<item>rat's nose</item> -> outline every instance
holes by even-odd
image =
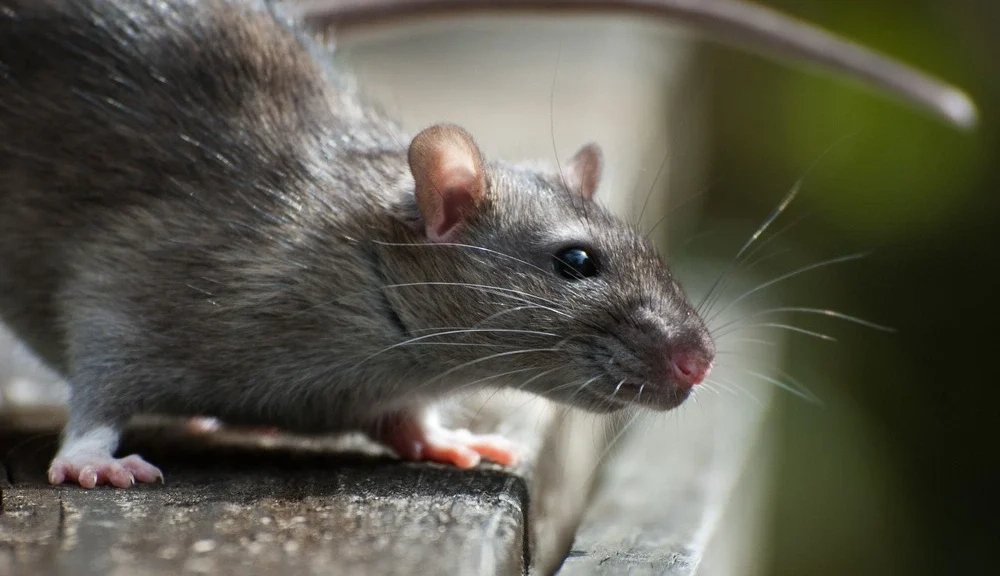
[[[701,383],[707,376],[711,368],[711,361],[696,352],[690,351],[676,351],[670,355],[670,363],[674,375],[679,381],[691,386]]]

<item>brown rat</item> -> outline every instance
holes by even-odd
[[[612,411],[634,403],[664,410],[678,405],[710,369],[715,350],[707,331],[651,244],[593,200],[602,167],[598,147],[588,144],[561,169],[548,172],[487,160],[462,128],[438,124],[410,138],[340,84],[313,46],[273,16],[264,3],[228,0],[45,1],[0,1],[0,158],[0,314],[18,335],[71,383],[70,420],[49,474],[50,481],[123,486],[160,477],[160,471],[137,455],[113,459],[120,428],[136,413],[205,414],[236,425],[271,425],[308,434],[363,429],[404,456],[472,466],[483,456],[508,464],[515,456],[506,440],[442,429],[431,410],[435,401],[467,386],[515,386],[592,411]],[[496,377],[515,368],[521,371],[506,382]]]
[[[473,467],[481,457],[512,463],[515,449],[506,440],[444,429],[435,418],[434,402],[470,386],[517,387],[597,413],[638,405],[664,411],[679,405],[711,369],[715,348],[704,324],[650,242],[594,201],[603,163],[597,146],[585,145],[564,167],[547,171],[485,159],[472,137],[459,127],[439,124],[410,137],[350,88],[316,45],[261,0],[0,0],[0,317],[42,358],[71,382],[70,421],[49,472],[49,481],[124,486],[161,477],[160,471],[137,455],[114,459],[120,428],[134,415],[145,412],[215,416],[225,422],[311,433],[363,430],[404,456]]]

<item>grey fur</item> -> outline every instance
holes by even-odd
[[[140,412],[213,415],[229,423],[267,424],[310,433],[369,427],[382,415],[429,403],[466,385],[517,386],[533,375],[529,390],[594,411],[616,410],[635,400],[662,410],[679,404],[688,393],[671,381],[667,351],[682,346],[711,358],[715,352],[708,333],[654,248],[640,234],[598,205],[563,187],[555,174],[490,162],[486,202],[453,244],[431,244],[425,238],[406,159],[408,136],[357,97],[320,58],[323,50],[276,18],[260,2],[228,0],[0,0],[0,315],[28,345],[72,383],[70,432],[79,433],[100,425],[118,426]],[[569,281],[553,273],[552,255],[559,246],[580,243],[595,246],[602,274],[589,280]],[[531,368],[508,382],[489,377],[518,368]],[[432,330],[481,329],[433,337]]]

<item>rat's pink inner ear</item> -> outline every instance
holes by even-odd
[[[427,234],[431,240],[442,241],[447,240],[474,214],[486,192],[486,180],[481,152],[472,137],[460,127],[447,124],[440,124],[425,129],[414,137],[409,148],[408,159],[415,186],[416,201],[424,221]]]
[[[590,143],[585,145],[567,162],[562,171],[562,175],[568,188],[589,200],[595,196],[601,178],[603,167],[603,154],[598,144]]]

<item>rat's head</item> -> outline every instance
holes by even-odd
[[[418,134],[411,143],[409,155],[422,241],[410,257],[394,259],[397,280],[420,285],[407,293],[395,291],[394,303],[406,328],[423,343],[450,344],[420,346],[420,357],[435,369],[466,381],[500,384],[499,379],[549,398],[593,411],[612,411],[634,403],[662,411],[676,406],[708,375],[716,350],[707,329],[652,244],[639,232],[593,201],[602,170],[602,152],[594,145],[584,146],[558,173],[485,162],[474,140],[461,128],[439,124]]]

